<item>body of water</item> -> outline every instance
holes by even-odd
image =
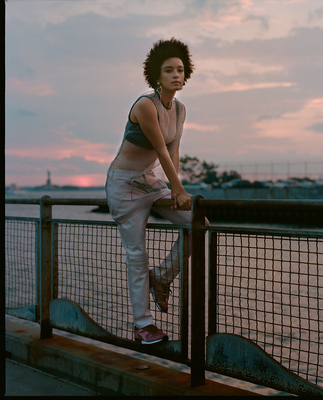
[[[12,194],[6,194],[5,198],[8,199],[14,198],[15,199],[39,199],[43,196],[47,195],[53,198],[61,198],[102,199],[106,199],[105,190],[88,190],[81,189],[77,190],[61,190],[45,191],[35,190],[17,191]],[[94,206],[55,206],[52,207],[52,217],[55,219],[75,219],[101,221],[114,221],[109,213],[91,212],[98,207]],[[40,208],[38,205],[18,204],[5,204],[5,216],[11,216],[22,217],[39,218],[40,214]],[[157,219],[151,216],[150,215],[148,223],[159,222],[157,223],[168,222],[163,219]]]
[[[104,189],[100,190],[84,190],[80,189],[78,190],[64,190],[42,191],[34,190],[18,191],[13,194],[6,194],[6,199],[15,198],[39,199],[43,196],[47,195],[53,198],[82,198],[105,199],[105,193]],[[97,207],[93,206],[52,206],[52,214],[53,218],[62,219],[71,219],[112,221],[110,214],[90,212]],[[38,205],[16,204],[5,204],[5,216],[11,216],[26,217],[39,218],[40,212],[40,208]]]

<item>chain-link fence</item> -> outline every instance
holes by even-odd
[[[78,304],[96,323],[109,332],[123,339],[133,340],[133,330],[132,313],[128,290],[127,278],[126,257],[117,228],[114,223],[102,225],[98,225],[94,223],[74,223],[54,222],[56,240],[57,266],[57,287],[55,298],[66,298]],[[170,287],[172,291],[169,301],[169,309],[167,314],[160,312],[152,300],[151,308],[156,324],[168,333],[170,340],[180,340],[180,307],[181,303],[180,286],[180,278],[179,274]],[[164,261],[179,237],[180,232],[176,229],[147,228],[147,248],[150,266],[158,266]],[[170,254],[171,258],[179,257],[180,249]]]
[[[204,213],[193,214],[192,227],[192,256],[191,277],[201,282],[189,280],[188,268],[190,228],[165,224],[148,224],[146,232],[147,250],[150,268],[157,267],[168,259],[170,265],[179,260],[180,267],[172,284],[168,314],[161,313],[151,300],[151,309],[157,325],[169,334],[170,343],[181,342],[181,347],[168,348],[159,356],[191,364],[193,373],[193,358],[198,356],[201,370],[205,368],[204,361],[198,354],[197,349],[203,350],[205,343],[204,326],[198,338],[198,347],[192,338],[201,327],[193,324],[197,316],[209,326],[208,335],[223,333],[238,335],[251,340],[282,365],[302,378],[317,385],[323,385],[323,297],[321,289],[323,285],[323,231],[317,228],[281,227],[247,226],[241,222],[241,215],[249,216],[242,203],[227,203],[231,210],[237,207],[240,226],[222,223],[204,227]],[[67,299],[79,306],[100,328],[118,338],[118,345],[133,348],[133,333],[132,312],[128,292],[126,258],[116,224],[112,222],[59,220],[50,218],[51,212],[47,212],[39,219],[6,217],[5,226],[6,259],[5,264],[5,298],[7,312],[36,305],[34,320],[39,320],[39,310],[49,310],[50,300]],[[276,213],[277,218],[294,209],[296,218],[303,223],[303,213],[318,222],[321,217],[321,203],[296,202],[273,203],[271,211]],[[271,202],[249,204],[257,215],[263,216]],[[219,208],[222,203],[203,200],[202,205]],[[39,288],[41,284],[39,276],[51,283],[42,286],[42,296]],[[210,265],[206,282],[204,272],[207,259]],[[209,304],[208,315],[204,317],[204,303]],[[208,283],[208,296],[204,296],[204,282]],[[189,290],[196,300],[188,304]],[[60,204],[60,200],[47,200],[49,204]],[[189,341],[188,330],[190,320],[192,336]],[[205,243],[204,232],[208,232],[209,241]],[[194,215],[198,215],[202,225],[198,225]],[[73,321],[70,317],[69,323],[73,332]],[[43,259],[43,250],[48,258]],[[191,346],[191,360],[188,350]],[[158,349],[152,354],[158,355]],[[196,297],[200,290],[201,296]]]
[[[17,308],[28,307],[37,304],[38,300],[37,284],[38,266],[39,222],[37,219],[33,219],[6,217],[5,226],[5,304],[6,308]]]
[[[299,232],[299,236],[290,236],[286,233],[249,234],[247,229],[244,233],[226,232],[219,231],[212,235],[212,240],[216,242],[217,250],[216,263],[212,265],[212,272],[217,274],[216,297],[217,295],[216,328],[217,333],[232,333],[246,337],[256,343],[281,364],[298,375],[316,384],[323,384],[323,296],[321,288],[323,287],[323,238],[313,237],[306,237],[306,234]]]

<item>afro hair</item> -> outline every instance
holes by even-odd
[[[184,84],[190,77],[193,71],[194,67],[192,63],[191,56],[187,45],[180,41],[175,39],[174,37],[169,40],[159,40],[158,42],[154,43],[152,48],[148,54],[146,59],[144,63],[144,71],[143,73],[146,81],[151,88],[156,89],[157,87],[157,82],[160,76],[161,71],[161,67],[164,61],[170,58],[176,57],[181,59],[183,63],[184,67]]]

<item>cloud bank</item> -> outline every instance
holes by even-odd
[[[129,109],[138,96],[148,89],[142,76],[142,64],[152,44],[161,38],[177,37],[189,45],[196,69],[191,79],[177,96],[186,106],[187,118],[180,152],[219,164],[242,163],[249,160],[272,162],[303,159],[308,161],[321,159],[323,115],[323,87],[322,82],[323,52],[323,8],[320,0],[204,0],[166,0],[162,2],[147,0],[40,1],[7,0],[6,8],[6,184],[39,185],[45,182],[47,169],[51,170],[56,184],[104,185],[106,171],[121,141]]]

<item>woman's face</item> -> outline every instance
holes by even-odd
[[[161,73],[159,79],[159,81],[164,90],[173,91],[181,90],[183,86],[185,76],[184,71],[184,67],[183,63],[181,59],[176,57],[168,59],[164,61],[161,67]]]

